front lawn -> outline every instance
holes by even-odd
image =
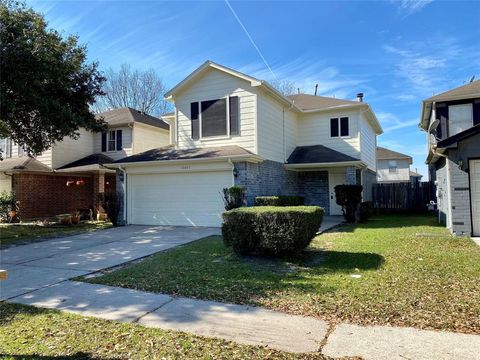
[[[480,248],[469,239],[451,237],[445,228],[437,226],[435,218],[428,216],[382,216],[357,226],[345,226],[316,237],[302,258],[277,261],[254,258],[240,258],[224,247],[220,237],[211,237],[155,255],[141,262],[85,281],[190,297],[243,304],[253,304],[289,313],[308,315],[334,321],[347,321],[362,324],[386,324],[480,334]]]
[[[301,359],[323,359],[319,354],[301,355],[297,356],[286,353],[259,347],[241,345],[222,340],[205,338],[183,333],[143,327],[139,325],[114,322],[54,311],[19,305],[0,303],[0,358],[13,360],[20,359],[111,359],[115,358],[128,359]]]
[[[14,244],[21,244],[47,238],[63,236],[64,235],[71,235],[79,233],[93,231],[108,228],[112,226],[110,222],[100,222],[89,221],[74,225],[51,225],[21,224],[0,224],[0,246],[2,247]]]

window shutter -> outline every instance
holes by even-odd
[[[344,117],[340,118],[340,135],[343,136],[348,136],[349,134],[349,118],[347,117]]]
[[[102,152],[106,152],[107,150],[107,134],[106,132],[102,132],[102,138],[101,142],[102,140],[101,150]]]
[[[229,98],[230,120],[230,134],[233,135],[239,135],[240,131],[239,116],[239,98],[236,96]]]
[[[477,125],[480,124],[480,100],[476,99],[478,100],[474,100],[473,105],[473,125]]]
[[[333,118],[331,119],[330,119],[331,137],[337,137],[339,136],[338,119],[339,118]]]
[[[118,151],[122,150],[122,130],[117,130],[116,135],[116,150]]]
[[[448,135],[448,130],[447,126],[448,120],[448,106],[444,103],[440,104],[436,104],[436,117],[440,122],[438,127],[437,128],[437,137],[440,139],[444,139],[449,136]]]
[[[195,103],[191,103],[191,136],[193,140],[199,139],[199,103],[197,102],[193,102]]]

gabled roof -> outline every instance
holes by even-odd
[[[418,177],[420,178],[424,176],[416,172],[412,171],[410,171],[409,174],[410,177]]]
[[[98,153],[97,154],[93,154],[80,159],[65,165],[55,170],[61,172],[84,171],[92,171],[104,169],[102,165],[106,163],[110,163],[114,161],[111,157]]]
[[[361,161],[358,159],[350,156],[322,145],[314,145],[312,146],[304,146],[296,147],[292,153],[289,157],[287,161],[288,164],[303,164],[326,163],[337,163],[344,162]]]
[[[235,145],[217,147],[199,148],[177,149],[172,145],[162,147],[150,150],[127,157],[113,162],[113,164],[123,164],[141,162],[190,160],[201,159],[209,159],[235,157],[258,157],[258,156],[247,150],[239,146]]]
[[[480,79],[472,82],[433,96],[424,101],[433,101],[437,102],[442,101],[447,101],[464,99],[475,98],[480,97]]]
[[[52,169],[48,166],[42,163],[36,159],[26,156],[22,157],[6,159],[0,161],[0,172],[11,171],[19,171],[17,170],[40,172],[52,172]]]
[[[266,91],[269,95],[288,106],[293,110],[301,113],[334,109],[338,107],[346,107],[348,106],[360,108],[366,108],[365,113],[370,123],[375,130],[377,134],[383,133],[380,123],[371,109],[368,103],[317,96],[302,94],[289,96],[285,96],[266,81],[258,79],[227,67],[210,61],[206,61],[183,80],[165,94],[165,99],[172,99],[174,95],[183,89],[189,86],[190,83],[211,69],[215,69],[250,82],[252,87],[260,87]]]
[[[376,153],[377,159],[378,160],[393,160],[404,159],[408,160],[412,163],[412,157],[408,155],[397,152],[386,148],[380,147],[378,145]]]
[[[110,125],[120,125],[131,124],[135,122],[141,123],[156,127],[167,130],[169,129],[169,125],[162,120],[156,117],[149,115],[138,110],[127,107],[112,110],[97,114],[97,118],[101,117]]]
[[[352,106],[362,104],[361,102],[334,98],[331,97],[317,96],[306,94],[287,95],[287,97],[294,102],[294,104],[304,111],[324,109],[341,106]]]

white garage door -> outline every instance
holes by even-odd
[[[471,198],[472,214],[473,228],[473,232],[474,236],[480,236],[480,160],[471,160],[469,168],[470,168],[470,180]]]
[[[223,188],[232,186],[232,171],[218,171],[213,172],[180,173],[128,175],[128,184],[127,204],[128,212],[128,223],[133,224],[156,225],[210,226],[221,226],[221,215],[224,209],[221,193]]]

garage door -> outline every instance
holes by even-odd
[[[221,192],[223,188],[232,186],[232,171],[218,171],[216,172],[179,173],[136,175],[128,175],[128,182],[127,204],[128,212],[128,223],[133,224],[156,225],[208,226],[221,226],[221,214],[224,210]]]
[[[469,168],[470,168],[470,180],[471,198],[472,214],[473,228],[473,232],[474,236],[480,236],[480,160],[471,160]]]

